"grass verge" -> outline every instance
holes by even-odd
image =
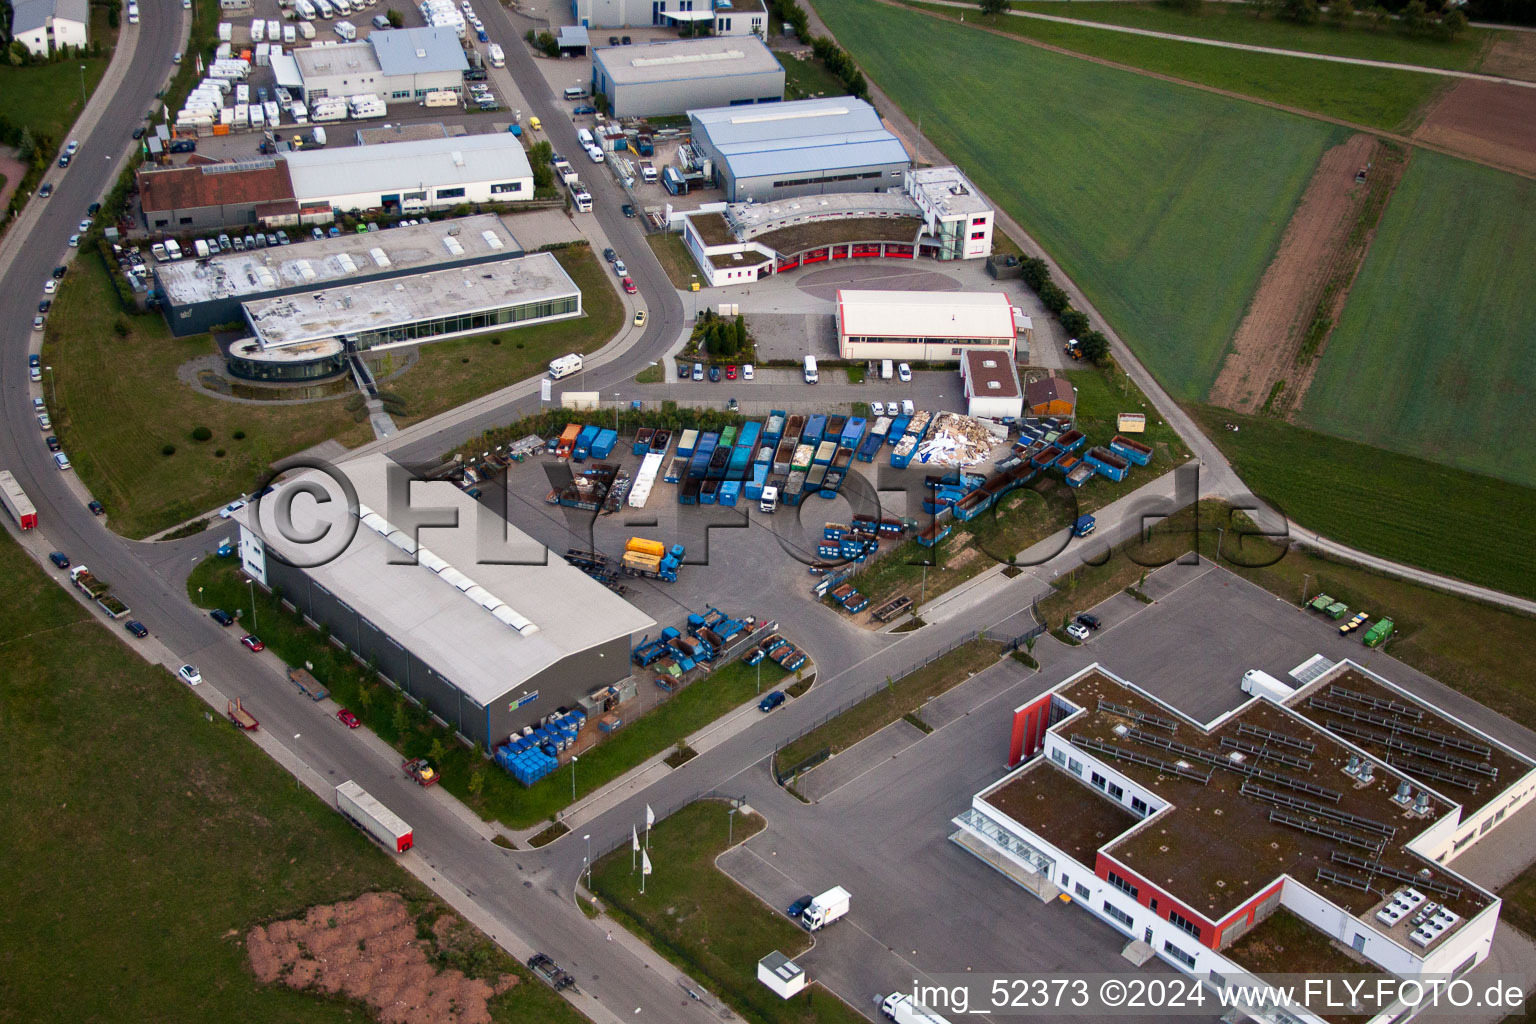
[[[758,1024],[855,1024],[866,1019],[831,994],[815,985],[788,1001],[773,994],[756,979],[756,962],[774,949],[792,956],[807,948],[809,938],[799,926],[759,901],[716,867],[713,860],[727,848],[728,837],[739,843],[760,831],[765,824],[758,814],[739,812],[729,824],[727,803],[705,800],[684,807],[649,830],[649,854],[654,870],[645,880],[646,893],[639,893],[641,875],[627,865],[632,855],[626,844],[595,862],[592,885],[610,913],[701,984],[715,992],[744,1018]]]
[[[546,821],[572,803],[572,777],[568,767],[527,788],[465,746],[389,686],[374,680],[368,669],[282,607],[272,595],[256,589],[256,629],[267,646],[288,664],[314,663],[313,674],[330,689],[333,700],[357,713],[363,724],[407,758],[426,757],[441,769],[442,786],[483,817],[519,830]],[[684,689],[593,748],[579,752],[575,796],[578,800],[750,700],[757,693],[757,669],[734,661]],[[250,611],[250,591],[234,560],[211,557],[199,565],[188,578],[188,597],[201,606]],[[772,689],[786,673],[770,662],[762,666],[762,692]]]
[[[179,380],[177,371],[190,360],[217,354],[209,335],[174,339],[159,315],[128,316],[120,312],[117,296],[97,254],[90,252],[74,262],[50,312],[41,359],[54,370],[44,383],[55,431],[86,487],[107,507],[112,528],[127,537],[141,537],[182,522],[249,491],[272,462],[333,437],[353,446],[373,436],[367,424],[355,425],[338,400],[292,405],[234,402],[215,397]],[[212,439],[200,443],[191,436],[197,426],[210,428]]]
[[[703,288],[703,283],[699,276],[699,267],[684,244],[680,233],[670,232],[659,232],[646,235],[647,243],[662,266],[672,284],[677,288],[687,290],[697,280]]]
[[[846,94],[847,90],[842,81],[830,72],[823,63],[809,53],[782,53],[777,55],[785,70],[785,100],[791,100],[841,96]]]
[[[836,754],[909,714],[914,714],[926,702],[970,678],[974,674],[996,663],[1001,654],[1001,646],[996,642],[977,638],[897,680],[887,680],[886,687],[780,749],[777,760],[784,765],[799,764],[824,749]]]
[[[6,963],[5,1015],[27,1021],[133,1020],[343,1022],[359,1019],[358,1004],[256,983],[237,937],[253,924],[300,914],[307,907],[378,890],[399,890],[425,912],[442,913],[434,899],[384,854],[158,666],[146,664],[38,570],[9,538],[0,536],[0,582],[9,598],[0,608],[0,646],[7,668],[0,713],[6,724],[7,756],[28,766],[0,792],[0,825],[7,835],[6,900],[0,900],[0,962]],[[553,1021],[571,1024],[583,1019],[484,940],[451,966],[517,973],[527,981],[492,1005],[494,1020],[507,1024]]]
[[[598,350],[620,331],[625,317],[622,302],[611,273],[587,245],[579,245],[555,251],[556,258],[582,292],[585,316],[492,334],[484,334],[419,346],[417,363],[396,378],[383,382],[380,386],[405,400],[407,414],[395,418],[398,425],[403,427],[457,407],[476,398],[543,373],[551,359],[570,352],[585,354]]]
[[[104,56],[64,60],[47,64],[16,66],[0,62],[0,95],[5,97],[5,114],[12,124],[30,126],[35,136],[45,136],[62,150],[69,132],[83,109],[83,93],[92,94],[106,71],[118,30],[109,28],[104,7],[92,7],[91,38],[102,42]]]

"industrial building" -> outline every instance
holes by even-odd
[[[305,208],[326,207],[337,212],[379,210],[409,214],[467,204],[529,201],[533,196],[533,172],[520,139],[504,132],[324,150],[305,150],[284,154],[297,201]]]
[[[1209,722],[1199,722],[1096,663],[1015,710],[1007,762],[1017,770],[980,792],[955,822],[953,840],[1044,901],[1060,896],[1126,935],[1143,957],[1157,956],[1197,977],[1228,983],[1277,967],[1265,960],[1265,920],[1282,907],[1354,954],[1335,951],[1339,971],[1358,972],[1362,960],[1396,976],[1460,975],[1488,957],[1501,901],[1448,867],[1457,856],[1536,795],[1536,765],[1522,755],[1350,660],[1333,663],[1317,655],[1291,671],[1292,685],[1255,672],[1226,683],[1253,696]],[[1297,1020],[1321,1019],[1296,1008]]]
[[[179,337],[205,333],[216,325],[244,320],[243,302],[326,288],[506,259],[524,254],[522,248],[496,215],[486,215],[400,227],[389,230],[303,241],[275,248],[224,252],[204,260],[182,260],[153,266],[157,294],[173,333]]]
[[[887,359],[932,362],[958,361],[967,349],[981,348],[1011,363],[1015,356],[1015,320],[1007,295],[1000,292],[950,292],[838,290],[835,313],[840,358],[856,360]]]
[[[34,56],[45,58],[63,46],[82,47],[87,46],[90,16],[88,0],[13,0],[10,30],[11,38],[20,43]]]
[[[303,48],[293,50],[303,94],[310,101],[324,97],[346,97],[371,94],[381,96],[386,103],[417,102],[429,92],[442,91],[463,92],[463,74],[469,67],[461,42],[452,29],[439,27],[397,29],[371,33],[365,41]]]
[[[725,107],[689,110],[693,143],[699,162],[708,161],[712,179],[724,189],[727,203],[766,202],[792,197],[834,193],[883,191],[900,188],[912,163],[900,140],[884,126],[874,108],[864,101],[847,96],[786,102],[766,110]]]
[[[691,25],[717,36],[755,36],[765,38],[767,14],[763,0],[572,0],[572,14],[577,25],[586,28],[615,28],[685,26]]]
[[[375,455],[337,466],[356,493],[353,509],[335,479],[315,473],[281,484],[260,502],[237,512],[241,565],[247,575],[280,596],[358,658],[373,663],[385,679],[464,737],[489,749],[561,707],[575,707],[590,694],[629,678],[631,635],[653,628],[655,621],[497,516],[490,533],[506,540],[501,551],[487,553],[479,526],[482,517],[497,515],[449,483],[414,483],[407,499],[390,498],[390,475],[406,472],[385,455]],[[307,479],[324,485],[347,524],[325,523],[338,539],[326,558],[307,557],[272,524],[285,488]],[[457,516],[457,526],[405,532],[392,524],[405,521],[404,500],[416,509],[449,509]],[[291,502],[294,536],[317,529],[317,504],[300,496]]]
[[[157,168],[147,165],[135,175],[145,225],[151,232],[179,233],[251,226],[273,229],[298,225],[299,212],[286,162],[273,158],[261,158],[231,163],[209,163],[170,168]]]
[[[1022,416],[1023,394],[1016,365],[1013,360],[1001,354],[981,349],[967,349],[960,363],[960,371],[969,416],[996,419],[1018,418]]]
[[[638,45],[597,47],[592,50],[593,93],[607,96],[609,113],[620,118],[681,114],[701,104],[727,105],[729,110],[761,103],[779,103],[784,97],[785,69],[759,38],[750,35],[663,41]]]
[[[904,187],[921,211],[927,233],[937,241],[936,257],[942,260],[985,258],[992,252],[993,210],[956,166],[910,169],[905,176]]]
[[[1028,413],[1033,416],[1070,417],[1074,416],[1077,397],[1076,389],[1067,378],[1051,375],[1029,381],[1025,387],[1025,402]]]

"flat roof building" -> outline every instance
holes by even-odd
[[[453,29],[440,27],[398,29],[371,33],[365,41],[332,45],[303,47],[293,51],[305,98],[310,101],[327,96],[344,97],[373,94],[382,97],[386,103],[415,102],[432,91],[463,91],[463,73],[469,66],[461,42]]]
[[[361,234],[351,233],[274,248],[224,252],[205,260],[185,260],[153,266],[156,289],[169,324],[177,337],[205,333],[215,325],[244,320],[243,303],[254,300],[503,259],[522,255],[522,248],[496,215],[485,214],[454,220],[444,220]]]
[[[1095,664],[1015,710],[1008,761],[1020,768],[976,795],[951,838],[1044,900],[1059,894],[1197,978],[1218,975],[1227,980],[1276,967],[1256,962],[1242,938],[1282,907],[1383,971],[1408,979],[1431,973],[1459,976],[1488,956],[1499,911],[1499,899],[1446,865],[1536,793],[1536,763],[1350,660],[1333,663],[1316,656],[1290,672],[1297,684],[1260,693],[1204,723]]]
[[[731,105],[731,109],[762,103],[777,103],[783,99],[785,72],[778,60],[755,35],[661,41],[642,45],[596,47],[592,51],[593,93],[607,96],[610,113],[616,117],[638,117],[681,114],[698,105]]]
[[[967,349],[960,363],[960,370],[969,416],[995,419],[1018,418],[1022,416],[1023,394],[1017,369],[1013,359],[1001,353],[980,349]]]
[[[958,361],[966,349],[981,348],[1011,363],[1015,348],[1015,323],[1009,299],[1003,292],[939,292],[854,290],[838,290],[835,313],[840,359],[890,359],[914,361]]]
[[[763,0],[730,0],[697,5],[691,0],[572,0],[571,7],[576,24],[589,28],[676,27],[691,25],[709,29],[714,36],[765,36],[767,15]]]
[[[384,454],[342,463],[336,469],[355,489],[355,509],[335,479],[315,472],[278,485],[278,492],[301,479],[317,481],[334,499],[328,507],[302,495],[292,502],[293,536],[317,528],[319,508],[339,508],[343,524],[327,521],[338,540],[324,558],[309,558],[272,525],[273,497],[239,511],[241,568],[264,587],[274,589],[358,657],[373,661],[384,678],[469,740],[489,749],[562,706],[575,707],[580,698],[628,677],[631,635],[654,627],[652,619],[447,482],[415,482],[407,499],[415,509],[450,508],[458,517],[454,528],[423,527],[412,535],[395,527],[407,514],[390,503],[390,474],[409,475]],[[494,517],[492,534],[506,540],[502,550],[490,554],[481,547],[480,520]]]
[[[766,201],[831,192],[870,192],[900,188],[912,162],[898,138],[885,127],[872,105],[847,96],[788,102],[763,110],[728,107],[689,110],[693,143],[701,158],[711,160],[714,177],[724,190],[726,202]]]
[[[905,176],[905,189],[921,210],[929,234],[939,241],[939,259],[960,259],[983,258],[991,255],[994,211],[956,166],[910,169]]]
[[[210,163],[170,168],[143,167],[136,176],[145,225],[150,231],[173,234],[251,226],[273,228],[297,225],[299,211],[286,163],[272,157],[228,163]]]
[[[520,139],[504,132],[344,148],[300,151],[285,154],[296,198],[303,207],[327,206],[338,212],[380,209],[408,214],[469,204],[529,201],[533,196],[532,170]]]

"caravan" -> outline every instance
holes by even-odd
[[[553,360],[549,365],[549,375],[551,379],[556,380],[581,372],[583,368],[583,361],[581,355],[572,353]]]

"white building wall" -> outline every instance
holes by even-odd
[[[53,19],[52,28],[55,47],[66,45],[73,47],[84,47],[88,41],[87,24],[68,19],[57,18]]]
[[[268,584],[264,541],[242,523],[239,535],[239,547],[242,569],[250,577],[267,586]]]
[[[41,27],[34,30],[18,34],[14,37],[16,41],[21,42],[34,55],[44,57],[49,55],[49,37],[46,27]]]
[[[405,210],[409,212],[425,209],[444,209],[463,203],[505,203],[531,200],[533,196],[533,181],[531,175],[523,178],[487,180],[450,186],[428,186],[423,189],[403,189],[398,192],[403,197],[421,195],[419,202],[406,201]],[[305,197],[304,202],[329,202],[334,210],[342,211],[375,209],[381,205],[381,193],[376,191],[365,193],[344,193],[327,197]],[[520,182],[522,186],[515,192],[491,193],[492,185]],[[460,188],[464,189],[463,196],[447,196],[440,194]]]

